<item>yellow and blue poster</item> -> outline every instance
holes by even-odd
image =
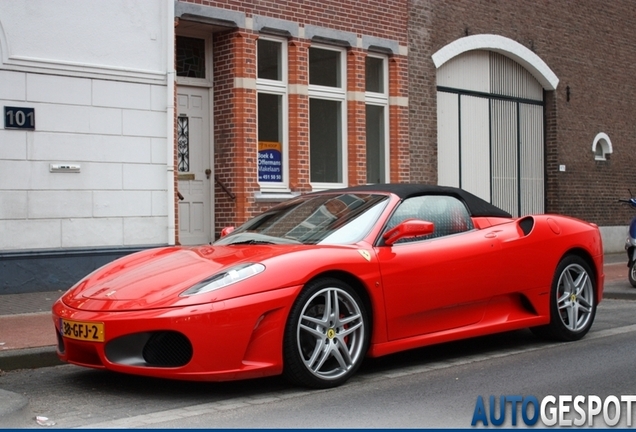
[[[259,141],[258,146],[258,182],[283,182],[282,169],[282,144],[278,142]]]

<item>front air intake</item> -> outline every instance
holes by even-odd
[[[183,334],[172,331],[162,331],[158,332],[153,332],[143,348],[142,355],[148,366],[163,367],[178,367],[183,366],[191,360],[193,353],[193,349],[191,343]]]

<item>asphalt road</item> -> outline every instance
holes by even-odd
[[[470,427],[478,397],[509,395],[535,396],[540,402],[545,395],[626,395],[636,393],[636,376],[633,372],[636,355],[636,301],[606,299],[599,307],[595,323],[591,331],[583,340],[572,343],[552,343],[539,340],[527,330],[430,347],[367,361],[359,373],[342,388],[318,391],[292,387],[280,378],[274,378],[228,383],[203,383],[170,381],[124,375],[82,368],[70,365],[6,372],[0,378],[0,389],[26,395],[32,416],[44,416],[61,428],[79,427],[228,428],[343,428]],[[24,425],[37,428],[36,421]],[[508,413],[506,426],[512,420]]]

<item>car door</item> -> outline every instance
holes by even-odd
[[[389,220],[387,230],[404,220],[413,218],[433,222],[436,228],[433,234],[420,238],[406,239],[391,246],[378,246],[376,251],[380,264],[387,319],[389,340],[394,340],[467,326],[479,322],[483,317],[487,302],[492,296],[497,285],[499,274],[497,255],[501,249],[496,237],[475,229],[463,203],[454,197],[439,196],[435,197],[413,197],[404,201]]]

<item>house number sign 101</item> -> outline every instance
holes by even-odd
[[[16,107],[12,107],[4,106],[4,129],[10,129],[35,130],[35,117],[34,108]]]

